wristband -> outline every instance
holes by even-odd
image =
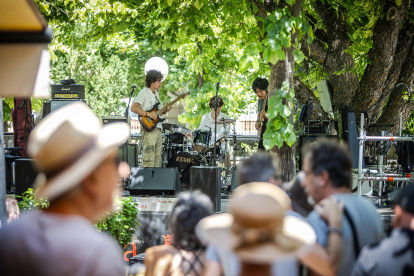
[[[343,235],[343,230],[339,228],[333,227],[329,227],[327,231],[328,235],[331,233],[336,233],[341,236]]]

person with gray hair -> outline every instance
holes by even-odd
[[[125,267],[120,246],[113,238],[106,234],[98,232],[93,223],[112,210],[115,196],[120,193],[119,179],[129,177],[129,167],[125,162],[121,162],[117,156],[118,147],[127,141],[130,134],[130,127],[125,123],[113,123],[102,127],[99,119],[85,103],[77,102],[60,108],[43,119],[32,131],[28,144],[28,152],[34,159],[39,173],[33,185],[37,190],[36,198],[47,198],[50,204],[48,208],[41,212],[33,211],[6,225],[0,229],[0,266],[2,275],[68,275],[125,275]]]
[[[199,191],[182,192],[170,215],[169,223],[169,227],[173,237],[170,245],[163,245],[152,247],[146,250],[145,257],[146,275],[165,275],[176,276],[186,275],[190,276],[195,275],[201,275],[204,269],[204,259],[206,247],[200,242],[195,233],[195,228],[199,221],[213,213],[213,204],[208,196]]]

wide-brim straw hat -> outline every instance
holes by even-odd
[[[284,191],[273,184],[265,183],[251,183],[242,185],[235,190],[231,198],[230,205],[230,213],[217,214],[203,219],[199,223],[196,228],[196,234],[201,241],[206,244],[210,242],[216,247],[230,251],[234,251],[242,261],[250,263],[265,264],[271,263],[276,260],[286,258],[299,257],[307,254],[309,250],[316,241],[316,234],[310,224],[300,218],[289,215],[285,216],[286,211],[290,210],[290,199]]]
[[[30,157],[35,159],[36,166],[40,173],[37,177],[34,183],[34,188],[39,188],[37,195],[38,198],[46,198],[50,201],[63,194],[82,182],[90,173],[100,165],[102,161],[112,153],[116,151],[116,148],[126,142],[130,135],[130,126],[126,123],[114,123],[106,125],[102,127],[99,119],[86,104],[80,102],[76,102],[60,108],[43,119],[32,131],[28,143],[28,152]]]

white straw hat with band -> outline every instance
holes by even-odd
[[[116,151],[116,148],[126,142],[130,135],[130,128],[128,124],[124,123],[114,123],[106,125],[102,127],[99,119],[85,103],[78,102],[67,105],[50,114],[41,121],[32,131],[28,143],[28,152],[30,157],[35,159],[35,163],[38,170],[40,172],[35,181],[34,188],[39,188],[37,195],[38,198],[46,198],[50,201],[63,194],[82,182],[110,153]]]
[[[219,214],[208,217],[200,221],[196,228],[196,232],[199,239],[206,243],[210,242],[219,248],[233,251],[245,262],[266,264],[278,259],[295,256],[299,257],[302,254],[306,254],[311,247],[316,241],[316,235],[312,227],[302,219],[292,216],[286,216],[285,214],[291,207],[290,199],[286,193],[275,185],[267,183],[250,183],[242,185],[235,190],[231,197],[230,206],[230,213]]]

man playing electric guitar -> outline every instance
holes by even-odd
[[[141,116],[147,116],[154,120],[158,118],[156,112],[146,112],[150,109],[157,103],[159,103],[159,110],[163,107],[159,99],[158,89],[160,89],[163,78],[161,72],[156,70],[149,70],[146,76],[145,81],[146,87],[142,89],[134,100],[131,107],[131,111]],[[142,136],[143,142],[143,158],[142,167],[161,167],[162,135],[162,126],[159,122],[154,130],[148,131],[143,128]],[[171,110],[171,106],[167,105],[166,108],[165,113]]]
[[[269,118],[265,115],[268,109],[268,101],[264,102],[266,98],[267,92],[268,94],[267,89],[269,84],[268,80],[264,78],[257,77],[253,83],[252,88],[255,94],[257,95],[258,99],[258,114],[260,114],[261,125],[262,125],[260,130],[259,121],[255,124],[256,129],[261,133],[259,133],[260,139],[258,145],[258,150],[265,150],[264,146],[263,145],[263,134],[264,134],[266,130],[266,126],[268,119]]]

